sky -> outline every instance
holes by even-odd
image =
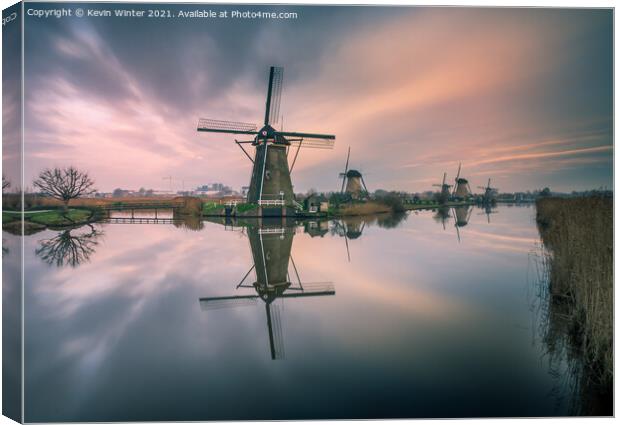
[[[117,187],[165,189],[185,189],[219,181],[237,189],[250,183],[251,163],[234,143],[234,136],[196,132],[199,117],[262,123],[270,64],[285,67],[281,110],[284,130],[336,134],[334,150],[303,149],[292,173],[295,192],[338,190],[348,148],[352,147],[350,166],[363,172],[368,189],[424,191],[441,182],[444,171],[453,181],[459,164],[472,189],[485,185],[489,177],[500,191],[532,190],[547,187],[559,192],[613,186],[613,11],[597,10],[390,7],[208,6],[212,10],[256,10],[297,12],[297,19],[281,20],[81,17],[49,18],[25,17],[25,175],[27,187],[42,168],[73,165],[90,173],[99,191],[111,191]],[[199,5],[165,6],[172,11],[203,9]],[[118,4],[87,5],[83,8],[113,10]],[[36,3],[38,9],[58,7]]]

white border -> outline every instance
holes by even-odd
[[[339,0],[335,1],[323,0],[305,1],[301,0],[273,1],[248,0],[242,1],[189,1],[167,0],[133,0],[122,2],[110,1],[106,3],[182,3],[205,4],[278,4],[301,5],[365,5],[388,6],[392,5],[411,6],[461,6],[494,7],[546,7],[569,8],[615,8],[617,2],[608,0],[593,0],[589,1],[567,0],[558,1],[548,0],[535,1],[529,0],[516,1],[504,0],[486,1],[448,0],[424,0],[420,2],[407,0],[374,1],[370,0]],[[581,423],[599,423],[608,422],[614,419],[588,418],[546,418],[544,419],[502,419],[502,423],[513,424],[524,424],[535,420],[538,423],[552,424]],[[618,117],[616,108],[617,88],[615,84],[618,68],[616,62],[616,48],[620,38],[615,30],[615,15],[614,17],[614,147],[615,145],[615,124]],[[381,424],[398,423],[432,424],[453,422],[454,420],[388,420],[372,422]],[[23,78],[24,67],[23,58],[23,29],[22,25],[22,181],[24,171],[23,142],[24,119],[23,102],[24,95]],[[48,3],[54,2],[63,3],[103,3],[96,0],[85,0],[73,2],[61,1],[29,0],[29,3],[43,2]],[[22,363],[23,359],[23,335],[23,304],[24,266],[22,261]],[[617,153],[614,148],[614,187],[619,187],[620,178],[615,172],[616,157]],[[488,423],[491,419],[462,419],[468,423]],[[1,415],[0,425],[16,423]],[[616,201],[614,196],[614,223],[620,214],[616,206]],[[23,381],[24,377],[22,367],[22,417],[23,419],[24,391]],[[1,0],[3,9],[17,2]],[[616,381],[614,387],[614,405],[618,397],[618,386]],[[614,308],[614,319],[618,296],[615,290]],[[342,424],[352,424],[360,421],[337,421]],[[308,424],[318,424],[324,421],[303,421]],[[617,348],[617,333],[614,333],[614,348]],[[157,422],[156,424],[169,424],[185,422]],[[245,422],[225,422],[232,425],[242,424]],[[618,236],[619,230],[614,228],[614,238]],[[617,364],[618,353],[615,349],[615,364]],[[251,422],[255,424],[268,424],[271,422]],[[614,257],[614,284],[615,280],[615,255]],[[22,260],[24,254],[24,248],[22,242]],[[0,34],[0,54],[2,44]],[[141,422],[149,425],[153,422]],[[2,392],[0,388],[0,405]],[[2,357],[0,349],[0,362]]]

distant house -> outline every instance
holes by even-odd
[[[323,212],[327,212],[329,206],[329,202],[327,198],[323,195],[316,194],[312,194],[305,198],[304,203],[304,209],[311,213]]]

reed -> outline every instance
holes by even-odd
[[[613,379],[613,199],[598,197],[586,198],[542,198],[537,201],[537,224],[548,258],[546,262],[550,300],[553,310],[561,310],[566,324],[563,328],[574,349],[579,352],[587,379],[601,387],[611,390]]]

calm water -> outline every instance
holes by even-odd
[[[25,412],[27,421],[82,421],[421,417],[566,415],[568,408],[561,390],[562,368],[551,368],[540,338],[530,282],[531,256],[539,246],[533,207],[500,207],[488,216],[483,210],[410,213],[404,216],[299,224],[293,227],[270,223],[246,227],[196,221],[183,224],[130,224],[106,223],[65,232],[46,231],[25,237],[26,286],[25,291]],[[19,244],[16,237],[3,233],[8,259]]]

